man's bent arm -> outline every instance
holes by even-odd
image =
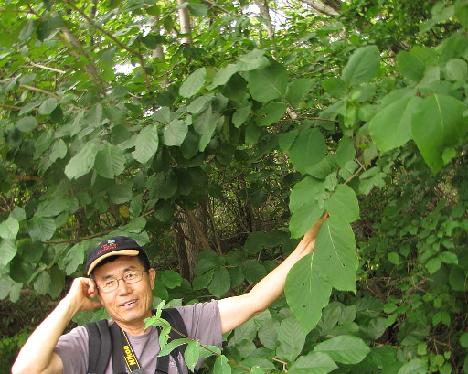
[[[222,334],[237,327],[248,320],[254,315],[264,310],[269,306],[282,294],[284,287],[287,275],[295,263],[314,250],[315,238],[322,222],[327,218],[322,218],[308,231],[292,253],[279,265],[254,286],[249,293],[222,299],[218,301],[218,305],[220,314]]]
[[[97,307],[100,304],[90,299],[95,293],[95,287],[93,281],[87,278],[76,278],[67,296],[63,298],[52,312],[36,329],[31,335],[19,353],[15,362],[12,368],[12,374],[35,373],[63,373],[63,365],[61,360],[57,354],[53,351],[60,337],[73,316],[80,310],[89,310]]]

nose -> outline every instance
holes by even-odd
[[[118,293],[121,295],[125,295],[129,293],[131,293],[132,290],[130,285],[126,283],[123,279],[119,279],[118,282]]]

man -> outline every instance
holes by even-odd
[[[68,293],[46,319],[37,327],[19,353],[12,370],[12,374],[27,373],[88,373],[89,355],[88,333],[86,327],[80,326],[65,335],[61,336],[73,316],[78,312],[92,310],[101,306],[105,308],[112,320],[128,338],[137,359],[145,373],[154,373],[159,346],[156,329],[152,327],[145,330],[144,319],[152,314],[153,300],[152,291],[155,281],[155,270],[150,267],[143,249],[133,240],[123,237],[101,242],[99,246],[89,253],[86,265],[86,274],[91,277],[81,277],[74,280]],[[266,276],[246,294],[226,298],[205,303],[179,307],[177,309],[185,323],[188,337],[197,339],[203,344],[221,346],[222,334],[237,327],[272,304],[282,293],[288,272],[296,262],[313,250],[316,236],[323,219],[321,219],[308,231],[293,252],[277,267]],[[167,374],[184,374],[188,372],[186,366],[181,368],[177,363],[171,363]],[[112,373],[112,365],[110,361],[104,373]]]

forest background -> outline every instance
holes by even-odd
[[[226,348],[209,359],[207,371],[217,373],[391,373],[468,373],[467,295],[468,191],[467,165],[468,91],[468,1],[394,0],[316,0],[164,1],[136,0],[76,1],[0,0],[0,371],[7,373],[19,346],[64,293],[71,279],[82,274],[85,252],[102,238],[125,233],[145,245],[158,271],[155,295],[170,305],[193,303],[243,293],[283,259],[317,218],[327,211],[330,216],[318,234],[315,252],[299,262],[288,276],[284,298],[226,337]],[[207,351],[192,341],[187,348],[190,363]],[[101,312],[77,316],[76,324],[103,317]]]

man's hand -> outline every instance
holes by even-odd
[[[74,314],[80,311],[87,311],[95,309],[101,306],[100,302],[94,299],[98,294],[96,284],[92,279],[88,278],[81,277],[74,280],[67,295],[64,299],[68,301],[72,310]]]

